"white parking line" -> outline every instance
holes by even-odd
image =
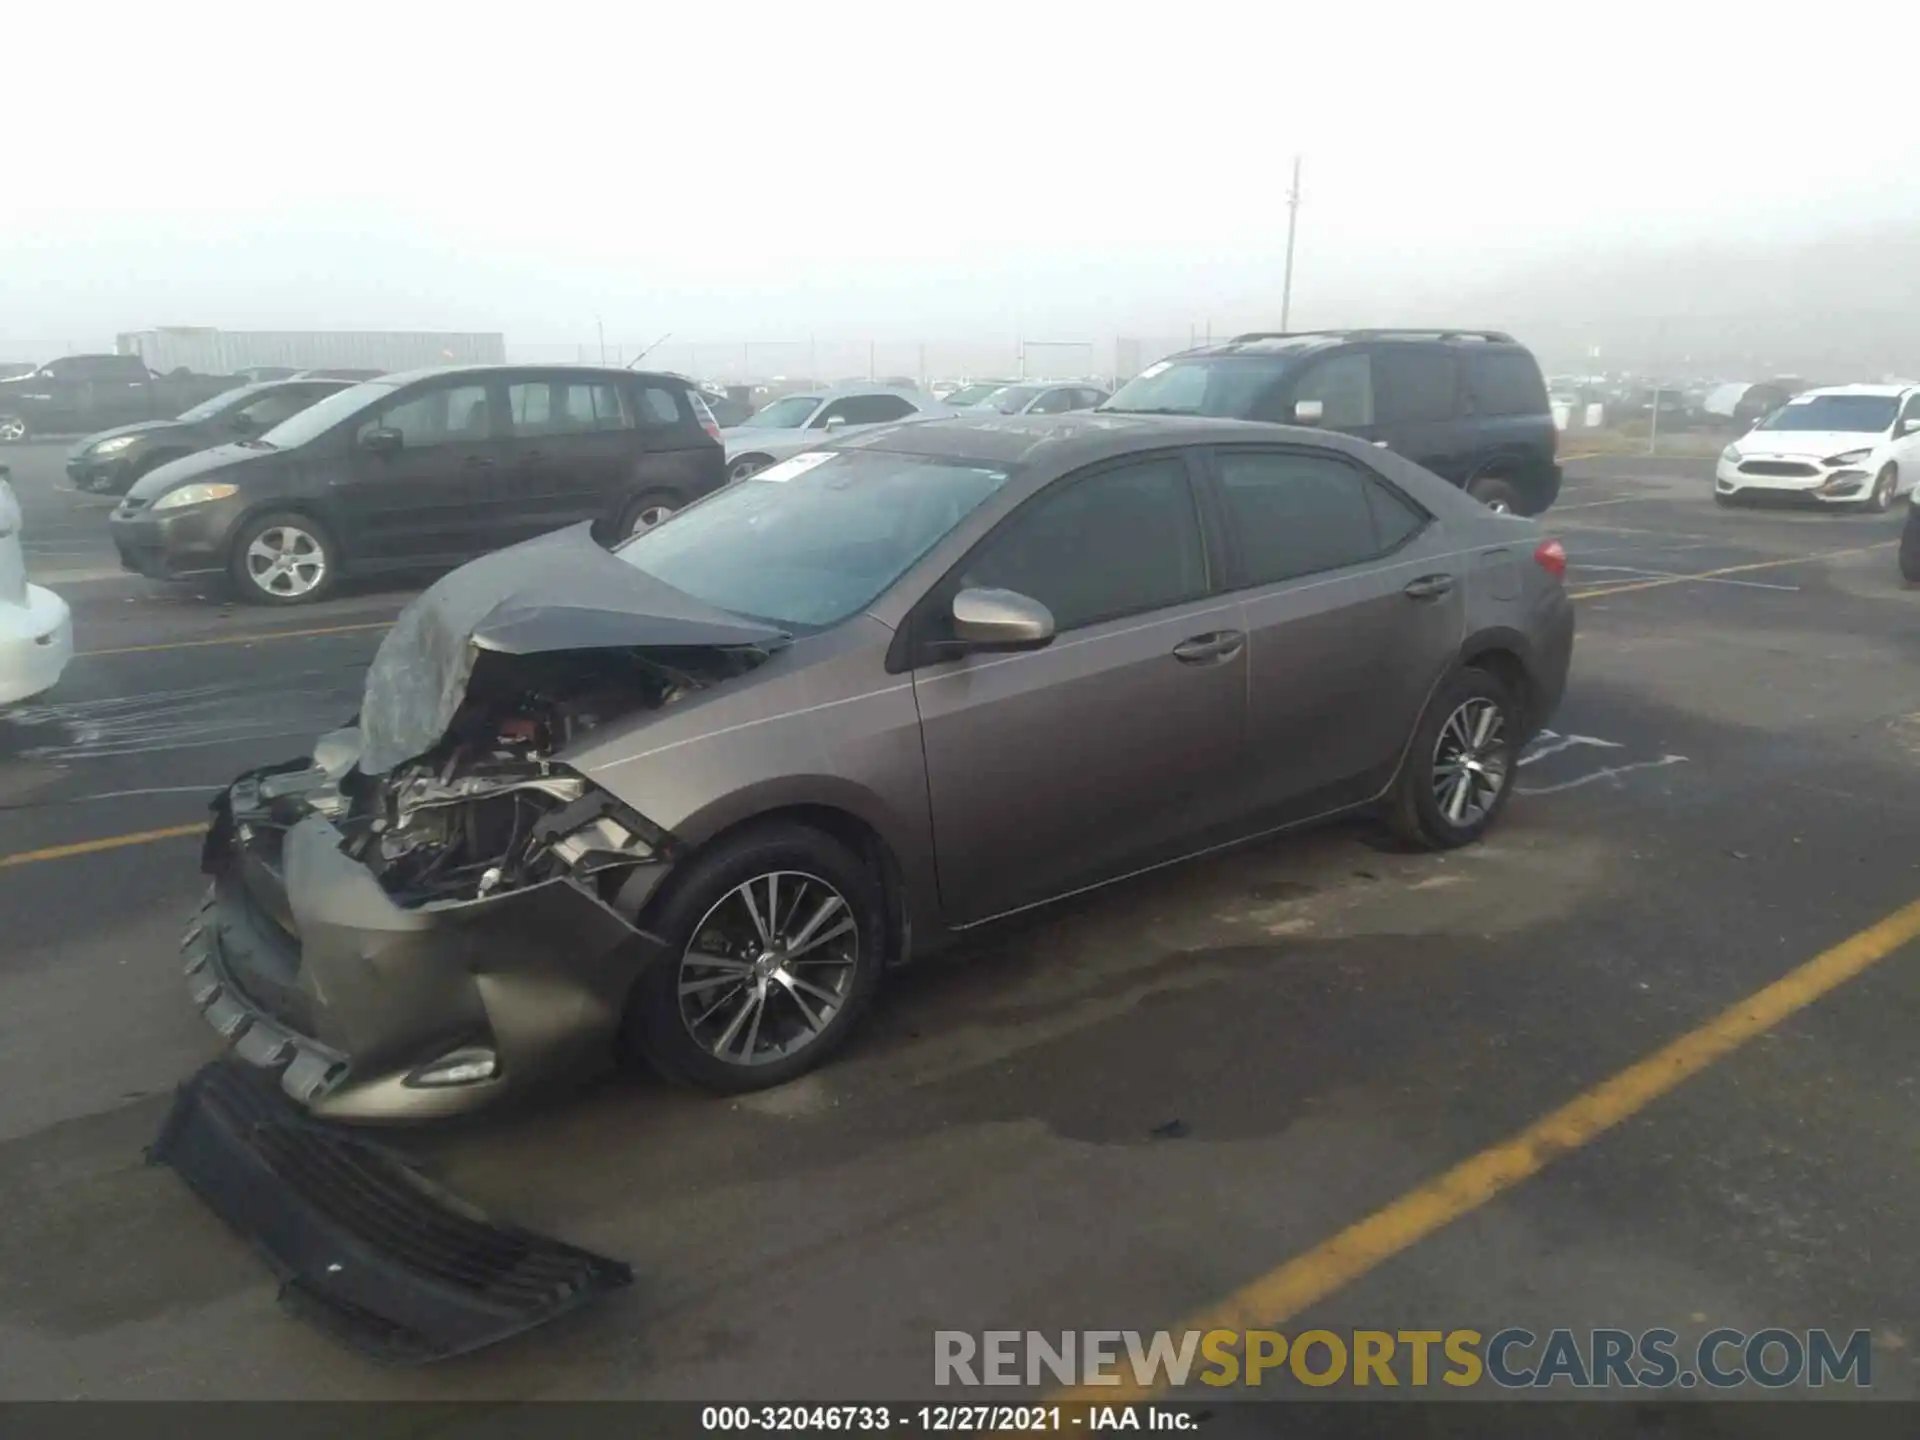
[[[1798,593],[1802,586],[1735,580],[1718,577],[1698,577],[1678,575],[1673,572],[1662,572],[1641,567],[1597,564],[1581,562],[1571,567],[1580,571],[1604,571],[1617,572],[1627,579],[1689,579],[1700,578],[1700,583],[1718,584]]]
[[[1572,504],[1556,504],[1553,508],[1554,513],[1565,511],[1632,503],[1648,498],[1640,496],[1625,496],[1598,500],[1579,502]]]
[[[1687,756],[1668,754],[1658,759],[1602,768],[1571,780],[1551,785],[1532,787],[1522,786],[1516,787],[1517,793],[1532,796],[1546,795],[1580,787],[1602,779],[1614,779],[1631,772],[1659,768],[1687,762]]]

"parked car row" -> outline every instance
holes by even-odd
[[[137,355],[101,354],[66,356],[0,381],[0,442],[16,443],[38,435],[87,433],[113,426],[171,417],[235,385],[233,377],[198,375],[182,371],[163,376],[153,373]]]

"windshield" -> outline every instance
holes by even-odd
[[[395,387],[384,383],[368,382],[351,386],[324,398],[264,433],[259,441],[277,448],[291,448],[306,443],[359,411],[391,398]]]
[[[1034,386],[1009,386],[990,393],[976,408],[990,409],[1002,414],[1015,414],[1020,412],[1039,395],[1044,387]]]
[[[955,390],[946,397],[945,404],[957,407],[967,407],[976,405],[1006,386],[1006,382],[988,382],[971,384]]]
[[[1756,428],[1766,431],[1810,431],[1868,433],[1884,432],[1892,426],[1898,406],[1897,397],[1869,395],[1814,395],[1792,401],[1771,415]]]
[[[196,422],[216,418],[227,410],[242,402],[259,388],[253,385],[243,385],[229,390],[184,411],[176,418],[181,421]]]
[[[865,608],[1007,480],[1008,470],[863,449],[850,452],[807,452],[727,488],[620,548],[621,558],[668,584],[716,607],[779,625],[824,628]]]
[[[1126,383],[1098,409],[1139,413],[1161,413],[1248,418],[1266,392],[1284,377],[1295,361],[1291,356],[1202,356],[1157,362]]]
[[[788,429],[802,428],[808,418],[820,403],[820,397],[794,395],[773,401],[741,423],[746,427],[753,428]]]

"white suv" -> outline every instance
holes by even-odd
[[[1904,384],[1860,384],[1811,390],[1796,396],[1722,451],[1716,470],[1715,499],[1728,505],[1757,493],[1796,494],[1821,503],[1857,506],[1884,513],[1898,495],[1912,491],[1920,477],[1920,386]]]

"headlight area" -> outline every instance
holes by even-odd
[[[552,756],[585,731],[624,712],[660,701],[657,690],[627,686],[611,694],[581,695],[563,686],[468,702],[436,749],[378,778],[356,775],[348,787],[351,803],[339,826],[345,836],[342,852],[370,868],[393,901],[408,909],[486,900],[565,876],[610,905],[635,868],[673,860],[676,846],[668,833]]]

